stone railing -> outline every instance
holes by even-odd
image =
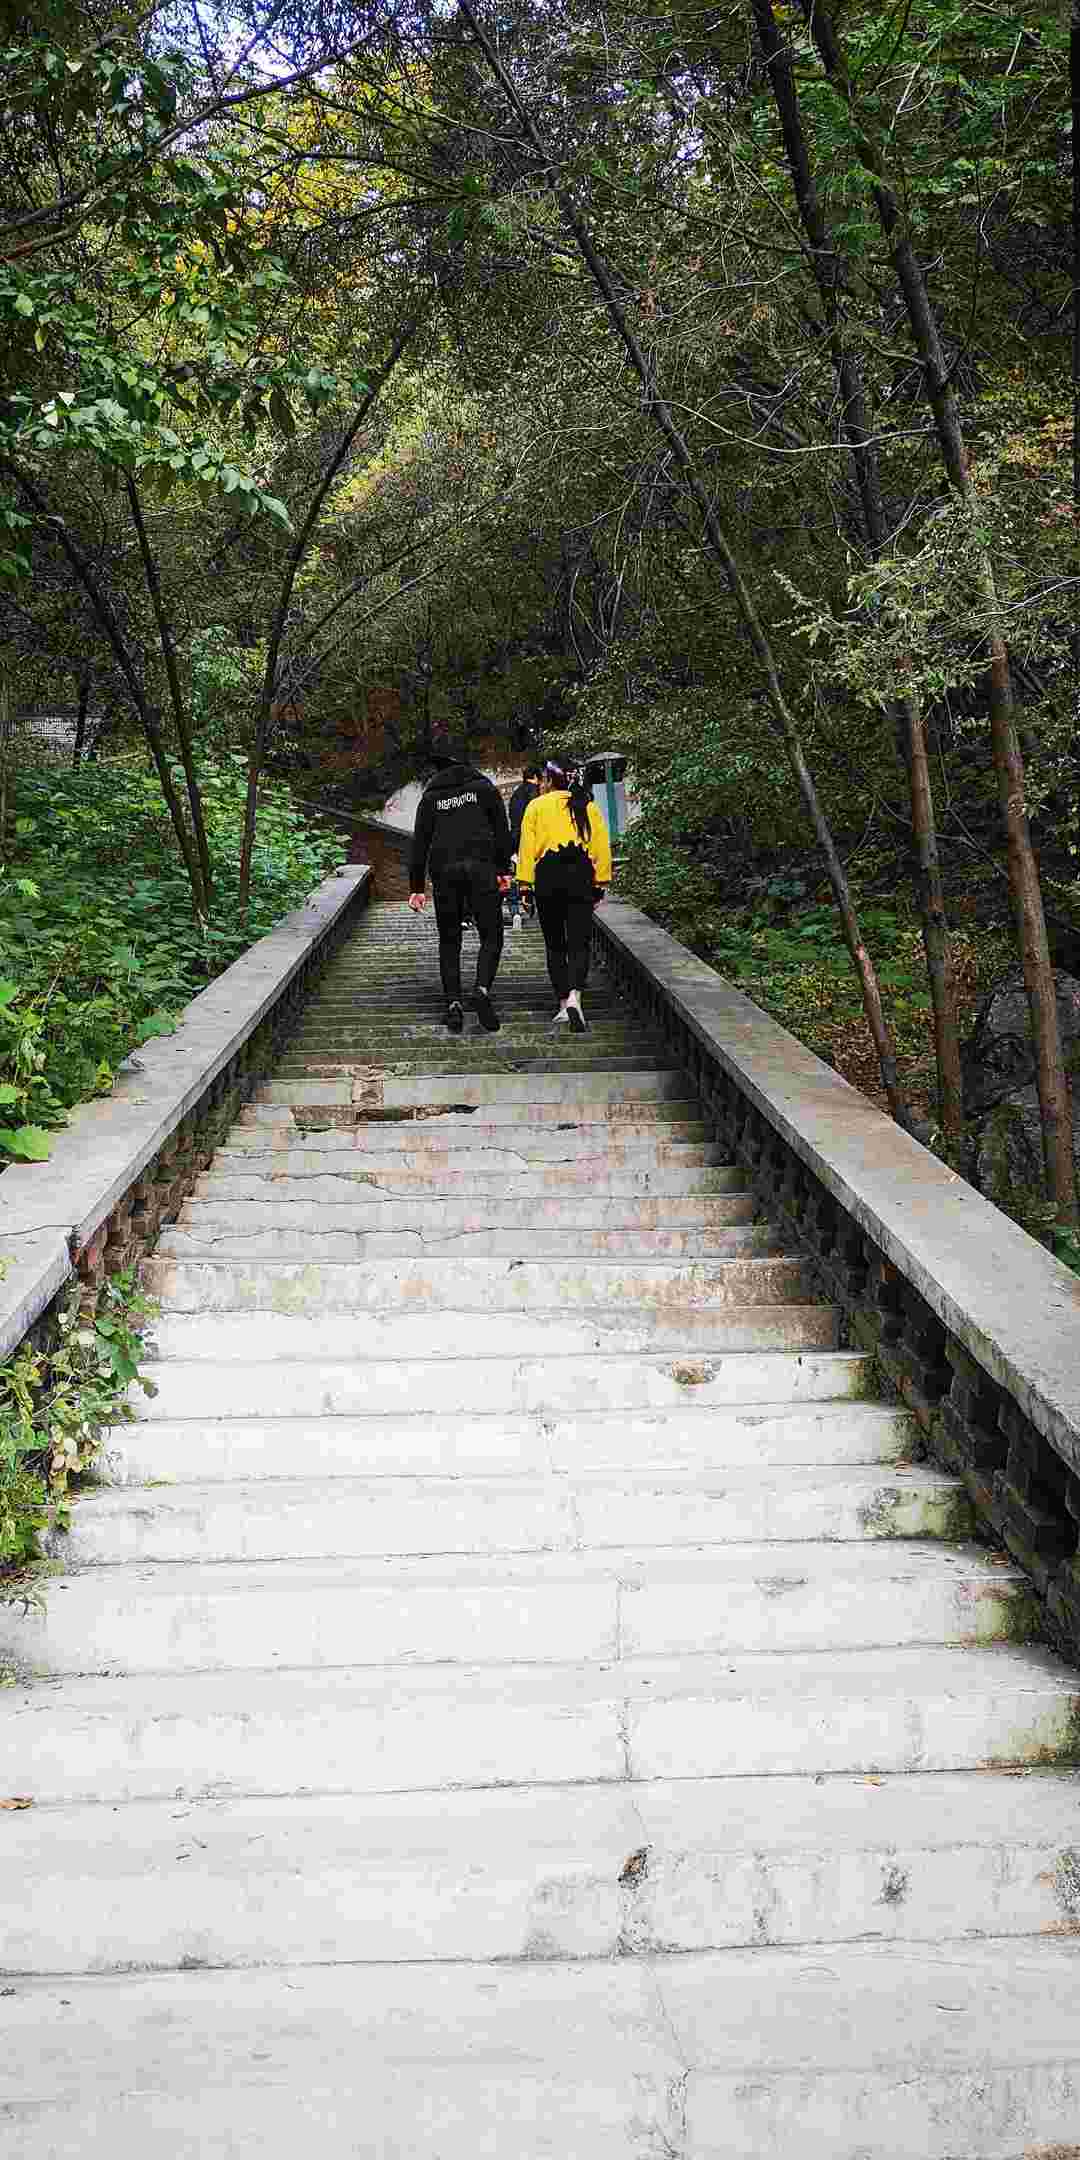
[[[173,1218],[242,1106],[270,1074],[323,966],[367,906],[373,881],[367,866],[352,866],[332,876],[187,1006],[175,1034],[145,1043],[119,1074],[111,1097],[79,1106],[59,1134],[47,1163],[9,1167],[0,1178],[0,1357],[7,1357],[30,1333],[49,1326],[53,1305],[74,1276],[83,1282],[90,1311],[103,1278],[139,1260],[151,1247],[162,1223]]]
[[[812,1262],[824,1292],[841,1306],[849,1344],[869,1351],[918,1424],[923,1447],[962,1477],[981,1519],[1036,1582],[1052,1633],[1076,1655],[1080,1642],[1080,1279],[713,970],[630,906],[608,901],[595,917],[597,955],[665,1038],[702,1100],[719,1144],[748,1172],[764,1213],[784,1223]]]

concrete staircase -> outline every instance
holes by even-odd
[[[588,1037],[555,1036],[536,931],[507,940],[498,1036],[442,1031],[432,924],[383,906],[333,964],[278,1077],[246,1114],[153,1260],[158,1390],[117,1452],[114,1485],[81,1499],[45,1614],[6,1621],[11,1650],[37,1677],[0,1697],[0,1790],[35,1802],[2,1815],[5,2051],[0,2108],[20,2160],[96,2155],[377,2155],[379,2160],[759,2160],[999,2160],[1080,2146],[1080,1814],[1080,1679],[1028,1639],[1035,1620],[1023,1580],[973,1544],[963,1491],[911,1460],[905,1416],[872,1398],[866,1361],[837,1347],[835,1318],[724,1163],[662,1047],[602,980],[590,994]]]

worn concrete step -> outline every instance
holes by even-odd
[[[445,1004],[440,990],[429,986],[420,991],[414,985],[374,980],[366,984],[361,981],[320,990],[306,1007],[303,1025],[343,1025],[356,1029],[369,1025],[388,1032],[398,1025],[441,1030],[445,1028]],[[549,986],[500,978],[495,987],[494,1001],[506,1027],[543,1028],[552,1025],[556,1002]],[[591,1028],[623,1028],[659,1041],[659,1032],[640,1011],[589,988],[584,999]],[[467,1013],[476,1011],[470,990],[466,990],[463,1002]]]
[[[1074,1761],[1080,1757],[1080,1700],[1076,1673],[1040,1649],[938,1647],[922,1643],[877,1650],[543,1665],[173,1673],[71,1677],[7,1689],[0,1731],[0,1791],[45,1801],[102,1801],[221,1793],[384,1792],[670,1778],[943,1770]]]
[[[790,1467],[777,1477],[756,1469],[698,1473],[651,1470],[635,1476],[552,1474],[516,1464],[498,1478],[428,1473],[324,1478],[300,1457],[287,1478],[230,1484],[186,1482],[174,1490],[103,1490],[82,1495],[73,1503],[70,1530],[54,1538],[55,1555],[71,1566],[151,1562],[353,1558],[402,1554],[519,1552],[722,1545],[738,1542],[966,1538],[974,1531],[971,1506],[961,1482],[935,1470]]]
[[[548,1102],[572,1106],[591,1100],[647,1101],[684,1100],[689,1092],[686,1077],[679,1069],[652,1069],[635,1070],[626,1074],[569,1070],[548,1075],[514,1072],[424,1071],[402,1076],[386,1075],[380,1087],[380,1101],[385,1107],[446,1106]],[[306,1106],[352,1102],[351,1084],[344,1080],[323,1085],[317,1082],[269,1082],[259,1092],[258,1101],[265,1105]]]
[[[397,1664],[569,1663],[574,1661],[861,1648],[1028,1639],[1037,1624],[1037,1607],[1024,1578],[967,1547],[942,1547],[932,1542],[784,1543],[505,1553],[522,1509],[507,1487],[492,1487],[484,1502],[488,1551],[377,1559],[99,1566],[56,1579],[45,1610],[0,1609],[0,1649],[29,1671],[60,1673],[306,1669]],[[567,1534],[555,1492],[546,1505],[551,1541]],[[438,1510],[428,1500],[415,1503],[414,1524],[425,1518],[438,1537]],[[469,1534],[481,1535],[475,1513]]]
[[[6,1830],[6,1891],[0,1890],[0,1972],[41,1974],[414,1960],[591,1959],[762,1946],[1059,1934],[1080,1923],[1080,1772],[1027,1772],[1024,1776],[953,1773],[881,1778],[757,1778],[398,1796],[135,1803],[114,1811],[75,1805],[22,1811]]]
[[[461,1059],[463,1045],[472,1050],[568,1059],[583,1069],[592,1069],[600,1059],[637,1057],[654,1066],[664,1060],[665,1046],[654,1032],[630,1027],[625,1022],[603,1023],[590,1017],[586,1035],[573,1034],[565,1024],[554,1026],[549,1012],[515,1019],[503,1015],[501,1029],[491,1036],[482,1028],[478,1017],[466,1010],[463,1036],[451,1035],[443,1020],[407,1020],[377,1024],[362,1013],[352,1020],[311,1018],[287,1041],[283,1062],[295,1062],[309,1055],[370,1064],[425,1057],[431,1052],[453,1051]]]
[[[732,1468],[763,1478],[772,1465],[812,1471],[865,1467],[881,1485],[883,1466],[904,1465],[884,1481],[890,1488],[909,1471],[910,1422],[901,1411],[870,1404],[835,1402],[787,1408],[768,1403],[701,1410],[682,1406],[660,1414],[584,1412],[525,1416],[480,1411],[464,1416],[255,1417],[249,1416],[138,1419],[117,1431],[107,1459],[109,1477],[122,1484],[294,1479],[300,1476],[344,1479],[429,1473],[449,1477],[561,1473],[686,1470],[707,1475],[718,1488]]]
[[[205,1257],[189,1232],[168,1230],[143,1268],[149,1292],[177,1309],[297,1311],[372,1310],[405,1307],[417,1314],[433,1306],[495,1313],[539,1307],[650,1305],[706,1309],[809,1303],[814,1293],[806,1264],[794,1258],[748,1257],[688,1260],[634,1259],[529,1260],[525,1243],[520,1258],[387,1258],[357,1261],[264,1259],[246,1252],[242,1240],[215,1248],[215,1258]]]
[[[1069,1942],[1005,1940],[944,1945],[858,1944],[830,1950],[771,1948],[609,1962],[291,1966],[283,1970],[24,1980],[6,2006],[9,2030],[0,2101],[20,2130],[19,2160],[103,2160],[127,2149],[161,2160],[191,2153],[193,2122],[204,2154],[278,2156],[315,2149],[323,2160],[356,2160],[357,2153],[445,2160],[448,2152],[529,2160],[627,2160],[631,2154],[694,2160],[755,2160],[798,2153],[814,2160],[1053,2160],[1075,2146],[1080,1964]]]
[[[465,1195],[442,1196],[436,1188],[430,1198],[384,1198],[377,1190],[342,1179],[332,1194],[311,1194],[302,1180],[248,1181],[255,1189],[237,1194],[227,1190],[229,1182],[206,1178],[181,1209],[177,1226],[204,1229],[210,1226],[286,1229],[324,1233],[412,1230],[454,1236],[487,1229],[535,1232],[546,1229],[605,1230],[715,1229],[749,1225],[757,1208],[752,1194],[682,1195],[617,1194],[519,1197],[516,1188],[470,1201]]]
[[[385,1169],[377,1173],[362,1162],[313,1156],[300,1149],[265,1155],[218,1154],[215,1167],[196,1182],[195,1197],[202,1199],[325,1203],[328,1209],[338,1206],[414,1205],[425,1198],[443,1198],[449,1208],[494,1200],[501,1205],[583,1206],[586,1193],[604,1207],[610,1202],[644,1200],[657,1207],[665,1203],[681,1211],[684,1204],[703,1198],[708,1204],[722,1196],[734,1222],[750,1204],[750,1195],[735,1173],[714,1169],[581,1172],[578,1165],[568,1177],[565,1165],[531,1166],[512,1177],[481,1172],[468,1174],[437,1162],[420,1170]]]
[[[534,1168],[578,1170],[588,1179],[625,1171],[713,1169],[725,1172],[728,1189],[745,1189],[745,1174],[725,1161],[722,1148],[708,1140],[630,1138],[609,1141],[574,1131],[561,1136],[547,1133],[461,1136],[442,1144],[432,1141],[411,1144],[411,1135],[399,1141],[388,1136],[385,1146],[367,1141],[357,1147],[352,1125],[316,1132],[255,1122],[248,1128],[257,1144],[249,1147],[238,1133],[214,1157],[221,1169],[245,1155],[307,1155],[314,1167],[358,1175],[396,1169],[432,1173],[448,1170],[502,1178],[509,1196],[517,1176]]]
[[[349,1010],[310,1006],[287,1046],[287,1056],[303,1049],[331,1045],[344,1056],[352,1055],[354,1044],[365,1054],[372,1045],[426,1047],[446,1044],[448,1032],[442,1011],[427,1014],[404,1011],[377,1013],[364,1000]],[[599,1013],[589,1008],[587,1033],[580,1037],[561,1022],[556,1033],[550,999],[542,1009],[514,1009],[506,1006],[496,993],[494,1002],[502,1020],[499,1048],[510,1042],[548,1042],[577,1051],[586,1064],[598,1047],[647,1048],[662,1056],[664,1043],[656,1030],[631,1017]],[[479,1018],[466,997],[464,1014],[465,1029],[471,1042],[479,1028]]]
[[[506,1140],[499,1128],[514,1127],[513,1139],[524,1138],[536,1128],[555,1130],[560,1139],[578,1129],[591,1131],[596,1146],[642,1138],[657,1140],[697,1136],[704,1116],[699,1100],[686,1095],[655,1101],[586,1097],[579,1092],[575,1098],[548,1101],[494,1100],[462,1107],[413,1105],[379,1114],[358,1108],[349,1144],[355,1147],[453,1147],[460,1143],[473,1146],[495,1139]],[[286,1107],[275,1112],[254,1104],[243,1110],[225,1145],[269,1146],[270,1141],[247,1136],[248,1124],[274,1122],[288,1126],[290,1119]],[[312,1145],[341,1144],[339,1135],[327,1134]],[[688,1124],[695,1129],[689,1136],[675,1129]]]
[[[353,1262],[384,1258],[549,1259],[585,1260],[592,1256],[616,1262],[634,1256],[668,1260],[781,1254],[783,1244],[767,1224],[710,1222],[640,1225],[629,1221],[604,1225],[530,1222],[527,1207],[513,1210],[509,1227],[474,1219],[459,1228],[444,1221],[445,1203],[436,1198],[410,1220],[344,1228],[324,1211],[318,1224],[304,1219],[320,1212],[299,1207],[277,1211],[264,1203],[186,1203],[175,1229],[161,1241],[160,1250],[181,1257],[239,1258],[245,1266],[256,1260]]]
[[[369,1155],[381,1163],[399,1155],[408,1167],[427,1157],[446,1167],[466,1166],[490,1174],[548,1164],[565,1168],[584,1161],[591,1175],[608,1162],[608,1174],[625,1166],[633,1169],[695,1167],[702,1165],[727,1171],[730,1184],[741,1189],[747,1184],[746,1171],[723,1160],[703,1121],[685,1121],[664,1129],[628,1127],[608,1131],[599,1127],[540,1128],[480,1125],[449,1132],[416,1124],[368,1126],[356,1123],[350,1106],[341,1106],[341,1119],[307,1131],[291,1114],[285,1124],[277,1117],[254,1117],[234,1128],[214,1159],[224,1168],[241,1155],[274,1158],[299,1151],[319,1160],[311,1167],[364,1173]],[[343,1162],[327,1162],[327,1156],[356,1158]],[[485,1166],[484,1155],[495,1157]]]
[[[558,1038],[543,1056],[527,1049],[501,1046],[501,1037],[478,1033],[464,1043],[447,1035],[445,1049],[433,1044],[413,1057],[404,1046],[396,1055],[389,1050],[369,1062],[358,1056],[334,1062],[326,1078],[316,1077],[325,1060],[314,1059],[316,1078],[312,1076],[312,1061],[304,1058],[298,1072],[289,1075],[284,1058],[275,1069],[282,1076],[266,1086],[281,1093],[263,1094],[260,1099],[310,1103],[335,1103],[343,1099],[333,1091],[347,1082],[351,1090],[359,1073],[367,1086],[372,1075],[386,1102],[395,1101],[393,1089],[422,1075],[430,1084],[421,1100],[458,1100],[451,1083],[467,1056],[472,1087],[504,1077],[519,1080],[615,1079],[621,1075],[637,1077],[654,1069],[657,1055],[651,1048],[638,1054],[602,1053],[592,1060],[560,1051]],[[433,1098],[432,1088],[440,1084],[447,1092]]]
[[[814,1345],[795,1351],[750,1344],[658,1354],[647,1316],[612,1316],[607,1351],[586,1347],[606,1336],[568,1327],[560,1338],[558,1314],[533,1313],[499,1325],[503,1355],[469,1354],[465,1324],[476,1316],[449,1313],[445,1333],[425,1328],[426,1358],[409,1353],[416,1331],[414,1316],[372,1316],[363,1344],[343,1352],[339,1315],[320,1315],[307,1356],[302,1349],[304,1327],[293,1315],[197,1314],[163,1316],[156,1329],[161,1361],[146,1367],[158,1390],[150,1400],[137,1393],[133,1405],[138,1418],[319,1417],[374,1415],[450,1416],[473,1412],[576,1416],[591,1412],[679,1412],[691,1406],[705,1414],[763,1402],[802,1403],[859,1395],[867,1389],[868,1360]],[[737,1336],[751,1331],[735,1321],[729,1332]],[[809,1314],[798,1324],[810,1334]],[[249,1322],[232,1333],[229,1322]]]
[[[526,1032],[503,1027],[493,1036],[481,1030],[477,1021],[461,1039],[444,1028],[432,1029],[426,1038],[414,1038],[403,1030],[393,1035],[341,1030],[335,1027],[306,1033],[293,1039],[275,1067],[275,1078],[360,1071],[375,1067],[416,1069],[421,1060],[424,1069],[444,1070],[453,1059],[455,1071],[461,1065],[464,1048],[471,1069],[486,1070],[494,1058],[510,1072],[550,1064],[555,1072],[620,1070],[632,1062],[638,1070],[656,1066],[664,1050],[654,1039],[632,1037],[624,1030],[590,1030],[586,1038],[570,1037],[565,1027],[557,1031],[547,1025]],[[576,1046],[584,1039],[584,1055]]]

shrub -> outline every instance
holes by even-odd
[[[179,1011],[198,991],[303,898],[342,857],[342,843],[309,827],[284,786],[267,785],[261,798],[249,907],[241,914],[236,899],[244,791],[243,762],[226,757],[205,770],[205,809],[215,882],[214,910],[205,925],[197,922],[155,777],[136,759],[66,771],[24,769],[15,777],[8,861],[0,871],[0,1158],[39,1159],[50,1151],[48,1133],[75,1103],[110,1091],[118,1063],[144,1039],[172,1031]]]

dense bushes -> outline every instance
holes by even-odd
[[[206,924],[197,923],[156,780],[139,760],[90,765],[75,772],[24,768],[14,780],[7,824],[6,858],[0,870],[0,1159],[38,1159],[49,1152],[49,1133],[74,1103],[110,1090],[117,1065],[132,1048],[153,1034],[170,1032],[183,1005],[317,884],[342,856],[341,843],[306,826],[284,787],[266,787],[260,811],[250,907],[241,915],[235,902],[244,786],[241,760],[225,758],[204,774],[205,807],[215,880],[214,910]]]
[[[878,1067],[855,976],[819,867],[803,855],[778,851],[767,865],[733,844],[727,851],[727,874],[721,881],[712,863],[694,859],[683,842],[658,837],[650,820],[644,817],[623,842],[620,890],[726,976],[855,1085],[883,1101]],[[902,870],[892,861],[867,855],[859,898],[861,922],[888,1005],[905,1086],[917,1110],[934,1122],[935,1072],[930,1003],[918,924]],[[951,943],[962,1022],[972,1013],[979,993],[1005,965],[1006,941],[998,935],[953,929]]]

